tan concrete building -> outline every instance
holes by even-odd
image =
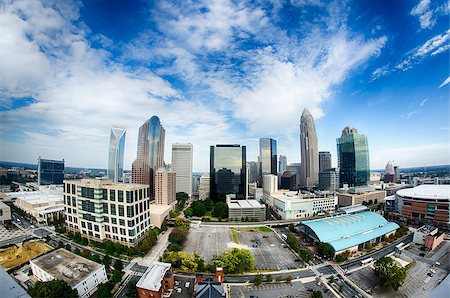
[[[338,198],[338,205],[341,207],[363,204],[363,202],[369,203],[369,201],[375,202],[376,199],[378,203],[383,202],[386,197],[386,191],[382,190],[383,191],[371,191],[360,193],[339,193],[337,194]]]
[[[155,176],[155,205],[173,205],[176,201],[176,173],[172,169],[165,167],[161,167],[156,171]]]
[[[0,224],[5,224],[3,223],[10,222],[11,220],[11,208],[7,205],[4,202],[0,201]]]
[[[170,211],[174,210],[175,208],[175,204],[171,205],[161,205],[151,204],[150,207],[150,221],[152,225],[156,227],[161,228],[163,221],[170,215]]]
[[[129,247],[135,246],[139,241],[146,237],[147,233],[150,228],[150,208],[149,185],[133,184],[115,183],[110,180],[92,179],[84,179],[80,180],[64,180],[64,201],[65,219],[68,230],[75,232],[80,232],[83,237],[97,241],[102,242],[106,240],[110,240]]]

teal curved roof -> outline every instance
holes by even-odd
[[[400,227],[397,224],[392,222],[388,222],[384,217],[374,212],[367,211],[363,212],[357,213],[306,221],[302,222],[302,224],[311,228],[318,237],[319,241],[330,244],[337,252],[360,244],[394,231]]]

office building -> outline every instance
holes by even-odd
[[[270,194],[274,193],[278,191],[278,177],[275,175],[271,174],[267,174],[263,176],[263,193],[266,194]]]
[[[62,184],[64,179],[64,158],[62,161],[56,160],[42,159],[40,156],[38,159],[38,168],[37,172],[38,178],[38,185],[43,185]]]
[[[318,145],[316,132],[315,127],[314,120],[308,109],[305,108],[302,114],[300,124],[300,137],[301,159],[301,175],[300,186],[305,187],[313,187],[317,185],[318,181],[319,166]]]
[[[384,182],[389,183],[396,183],[396,177],[394,167],[390,160],[386,165],[385,169],[384,178]]]
[[[156,171],[155,176],[155,205],[174,205],[176,202],[176,174],[171,168],[167,167],[161,167]]]
[[[334,168],[330,168],[323,171],[319,172],[319,182],[318,189],[320,190],[334,192],[338,190],[339,188],[339,169]]]
[[[382,190],[376,190],[372,187],[352,187],[342,192],[338,193],[338,205],[341,207],[356,205],[362,204],[369,205],[376,204],[384,202],[386,195],[386,191]]]
[[[295,189],[293,190],[298,190],[300,185],[301,176],[301,172],[302,168],[301,163],[291,163],[286,167],[286,171],[290,171],[294,176],[295,174],[296,184]]]
[[[113,127],[111,130],[109,149],[108,165],[107,174],[108,179],[114,182],[123,182],[123,165],[125,142],[126,132],[126,128],[117,127]]]
[[[153,116],[148,120],[139,128],[137,152],[137,158],[132,165],[132,183],[142,184],[150,186],[150,193],[152,197],[154,194],[154,172],[161,167],[164,166],[164,152],[165,130],[157,116]]]
[[[260,138],[259,142],[260,150],[260,171],[259,175],[262,177],[267,174],[272,174],[277,175],[277,144],[276,140],[269,138]]]
[[[152,264],[145,272],[139,280],[136,285],[137,294],[138,298],[162,298],[167,290],[173,289],[174,285],[174,275],[171,269],[171,263],[153,262]]]
[[[280,178],[280,187],[281,189],[296,190],[298,189],[296,184],[297,180],[296,174],[295,174],[290,171],[284,171]]]
[[[421,227],[414,231],[413,238],[413,242],[420,245],[424,246],[427,250],[433,250],[440,244],[445,240],[446,234],[444,233],[439,232],[438,228],[429,225],[425,225]]]
[[[331,153],[327,151],[320,151],[319,154],[319,172],[322,172],[331,168],[332,168],[331,157]]]
[[[237,199],[245,199],[247,191],[246,164],[246,146],[234,145],[218,145],[210,147],[210,198],[214,201],[225,201],[227,194],[235,194]]]
[[[280,155],[279,158],[279,173],[284,173],[286,171],[287,163],[287,157],[284,155]]]
[[[66,180],[64,184],[64,197],[65,219],[67,229],[72,232],[80,232],[81,236],[98,242],[102,242],[108,240],[119,243],[128,247],[133,247],[140,241],[147,236],[150,225],[150,208],[149,185],[116,183],[109,180],[91,179],[82,179],[80,180]]]
[[[172,145],[172,168],[176,175],[176,192],[184,192],[191,196],[193,191],[193,174],[192,176],[193,168],[193,147],[191,143],[183,144],[177,143]]]
[[[100,284],[107,282],[107,274],[106,276],[105,266],[77,255],[64,249],[60,248],[47,254],[38,257],[30,261],[30,266],[34,276],[40,281],[45,282],[53,280],[64,280],[72,289],[76,289],[80,298],[87,298],[94,294]]]
[[[210,198],[210,178],[209,173],[203,173],[200,178],[199,185],[199,200],[205,200],[209,198]]]
[[[250,183],[257,182],[258,180],[258,172],[259,166],[258,168],[258,163],[253,161],[249,161],[248,163],[247,161],[248,177],[248,182]]]
[[[370,177],[369,155],[367,137],[361,134],[354,128],[348,126],[343,129],[341,138],[337,138],[337,144],[338,162],[340,173],[340,184],[342,187],[345,183],[349,186],[364,186],[368,184]]]
[[[228,217],[230,221],[239,221],[243,220],[264,221],[266,217],[266,207],[254,199],[246,200],[238,200],[233,198],[232,195],[227,195],[227,203],[229,212]]]

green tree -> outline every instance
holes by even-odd
[[[65,249],[69,251],[71,251],[71,246],[68,242],[65,246]]]
[[[74,253],[78,255],[82,254],[81,253],[81,251],[77,248],[79,247],[75,248]]]
[[[130,282],[127,286],[127,290],[126,297],[131,298],[136,298],[138,297],[137,292],[136,286],[137,282],[133,281],[134,282]]]
[[[224,254],[213,259],[213,262],[216,267],[220,267],[224,268],[224,273],[232,274],[237,273],[241,273],[251,271],[255,267],[255,263],[253,255],[248,250],[235,248],[230,251],[226,251]]]
[[[213,216],[221,218],[227,218],[228,216],[228,205],[224,202],[219,202],[214,206],[213,215]]]
[[[318,248],[318,254],[322,257],[326,257],[324,258],[330,259],[334,257],[335,252],[333,248],[329,244],[323,243],[319,243]]]
[[[209,198],[203,201],[203,202],[206,209],[206,211],[212,211],[214,207],[214,202],[210,199]]]
[[[59,241],[58,244],[58,248],[64,248],[64,243],[61,241]]]
[[[194,216],[202,217],[203,216],[206,214],[207,210],[205,206],[204,202],[200,201],[194,201],[191,205],[191,206],[193,213]]]
[[[91,260],[98,263],[101,263],[101,259],[99,255],[95,253],[92,255],[92,256]]]
[[[257,276],[256,274],[253,280],[253,284],[254,283],[258,285],[262,283],[263,276],[261,274],[257,274]]]
[[[181,228],[174,228],[170,234],[169,237],[169,242],[177,244],[182,245],[185,241],[187,237],[187,232],[185,229]]]
[[[397,265],[393,259],[388,257],[383,257],[375,262],[375,272],[379,279],[380,279],[381,285],[386,285],[397,291],[404,282],[406,278],[407,274],[408,268],[403,268]]]
[[[110,282],[105,282],[107,283],[100,284],[96,293],[96,297],[99,298],[108,298],[112,297],[112,296],[111,292],[113,288],[113,284]]]
[[[164,219],[161,225],[161,229],[162,231],[166,231],[168,227],[168,224],[166,219]]]
[[[266,277],[266,281],[269,283],[273,281],[272,275],[271,274],[267,274]]]
[[[323,296],[321,291],[314,291],[312,294],[312,298],[322,298]]]
[[[295,232],[295,227],[293,223],[292,223],[290,224],[289,225],[289,231],[293,233]]]
[[[187,217],[191,217],[193,216],[193,212],[192,208],[187,208],[184,212],[185,216]]]
[[[34,286],[28,289],[28,293],[31,297],[36,298],[43,298],[41,297],[50,298],[58,298],[62,297],[69,298],[75,298],[79,296],[77,290],[71,288],[65,281],[59,280],[51,280],[53,281],[43,282],[38,281]]]
[[[102,262],[103,264],[106,268],[107,269],[109,269],[109,267],[111,263],[112,260],[110,256],[109,255],[105,255],[103,258]]]

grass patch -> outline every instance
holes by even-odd
[[[259,232],[271,232],[273,231],[269,228],[270,227],[262,226],[258,228]]]
[[[232,228],[230,229],[232,238],[234,243],[239,244],[239,242],[237,232],[235,229]]]

